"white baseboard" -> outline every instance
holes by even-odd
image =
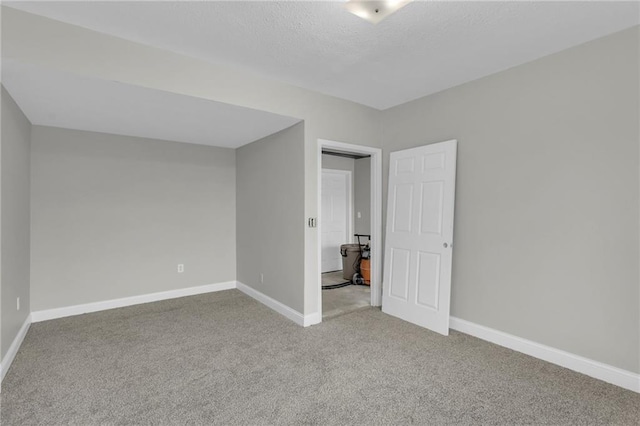
[[[315,313],[307,315],[304,316],[303,325],[305,327],[318,324],[322,322],[322,315],[319,311]]]
[[[237,282],[237,289],[291,320],[297,324],[305,327],[321,322],[317,320],[317,314],[312,314],[305,317],[303,314],[264,294],[240,282]]]
[[[10,367],[25,337],[32,322],[31,315],[28,315],[9,348],[5,356],[1,361],[0,370],[0,383],[4,378]]]
[[[305,316],[297,311],[254,289],[236,281],[225,282],[148,294],[123,298],[45,310],[35,311],[29,314],[0,364],[0,385],[12,363],[23,341],[32,322],[38,322],[88,313],[170,299],[231,289],[236,288],[298,324],[305,327],[320,323],[322,318],[319,312]]]
[[[640,393],[640,375],[632,372],[615,367],[567,352],[477,324],[451,316],[450,321],[450,328],[511,349],[592,377],[621,387],[630,390]]]
[[[142,295],[110,300],[77,305],[54,309],[35,311],[31,313],[31,318],[32,322],[37,322],[66,317],[128,306],[201,294],[237,288],[235,281],[225,282],[160,292]]]

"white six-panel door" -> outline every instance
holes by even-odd
[[[340,245],[350,242],[349,235],[351,209],[350,205],[351,193],[351,174],[347,171],[323,169],[321,187],[321,214],[320,218],[322,222],[321,232],[321,272],[337,271],[342,269],[342,258],[340,252]]]
[[[455,185],[457,141],[454,140],[391,153],[389,171],[389,184],[384,269],[382,311],[445,335],[449,334],[449,323]]]

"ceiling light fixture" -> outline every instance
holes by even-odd
[[[350,0],[342,6],[353,14],[374,24],[376,24],[403,7],[413,0],[387,0],[383,1],[365,0]]]

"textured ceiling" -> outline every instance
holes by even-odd
[[[550,1],[528,2],[433,2],[415,1],[378,24],[373,25],[347,12],[340,2],[156,2],[4,2],[13,7],[120,37],[246,70],[274,79],[378,108],[383,109],[523,63],[637,24],[640,20],[638,2],[562,2]]]
[[[32,124],[167,140],[233,148],[241,146],[291,126],[300,120],[274,114],[212,101],[124,84],[118,82],[87,78],[63,72],[22,64],[9,60],[2,60],[2,83],[24,112]]]

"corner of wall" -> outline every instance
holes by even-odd
[[[31,124],[4,86],[1,86],[1,100],[0,117],[2,121],[0,143],[0,305],[0,354],[3,378],[6,373],[22,341],[30,323],[30,164]]]
[[[288,128],[237,149],[236,162],[237,191],[236,196],[236,235],[237,281],[285,305],[298,312],[302,312],[304,293],[304,238],[305,192],[304,121]]]

